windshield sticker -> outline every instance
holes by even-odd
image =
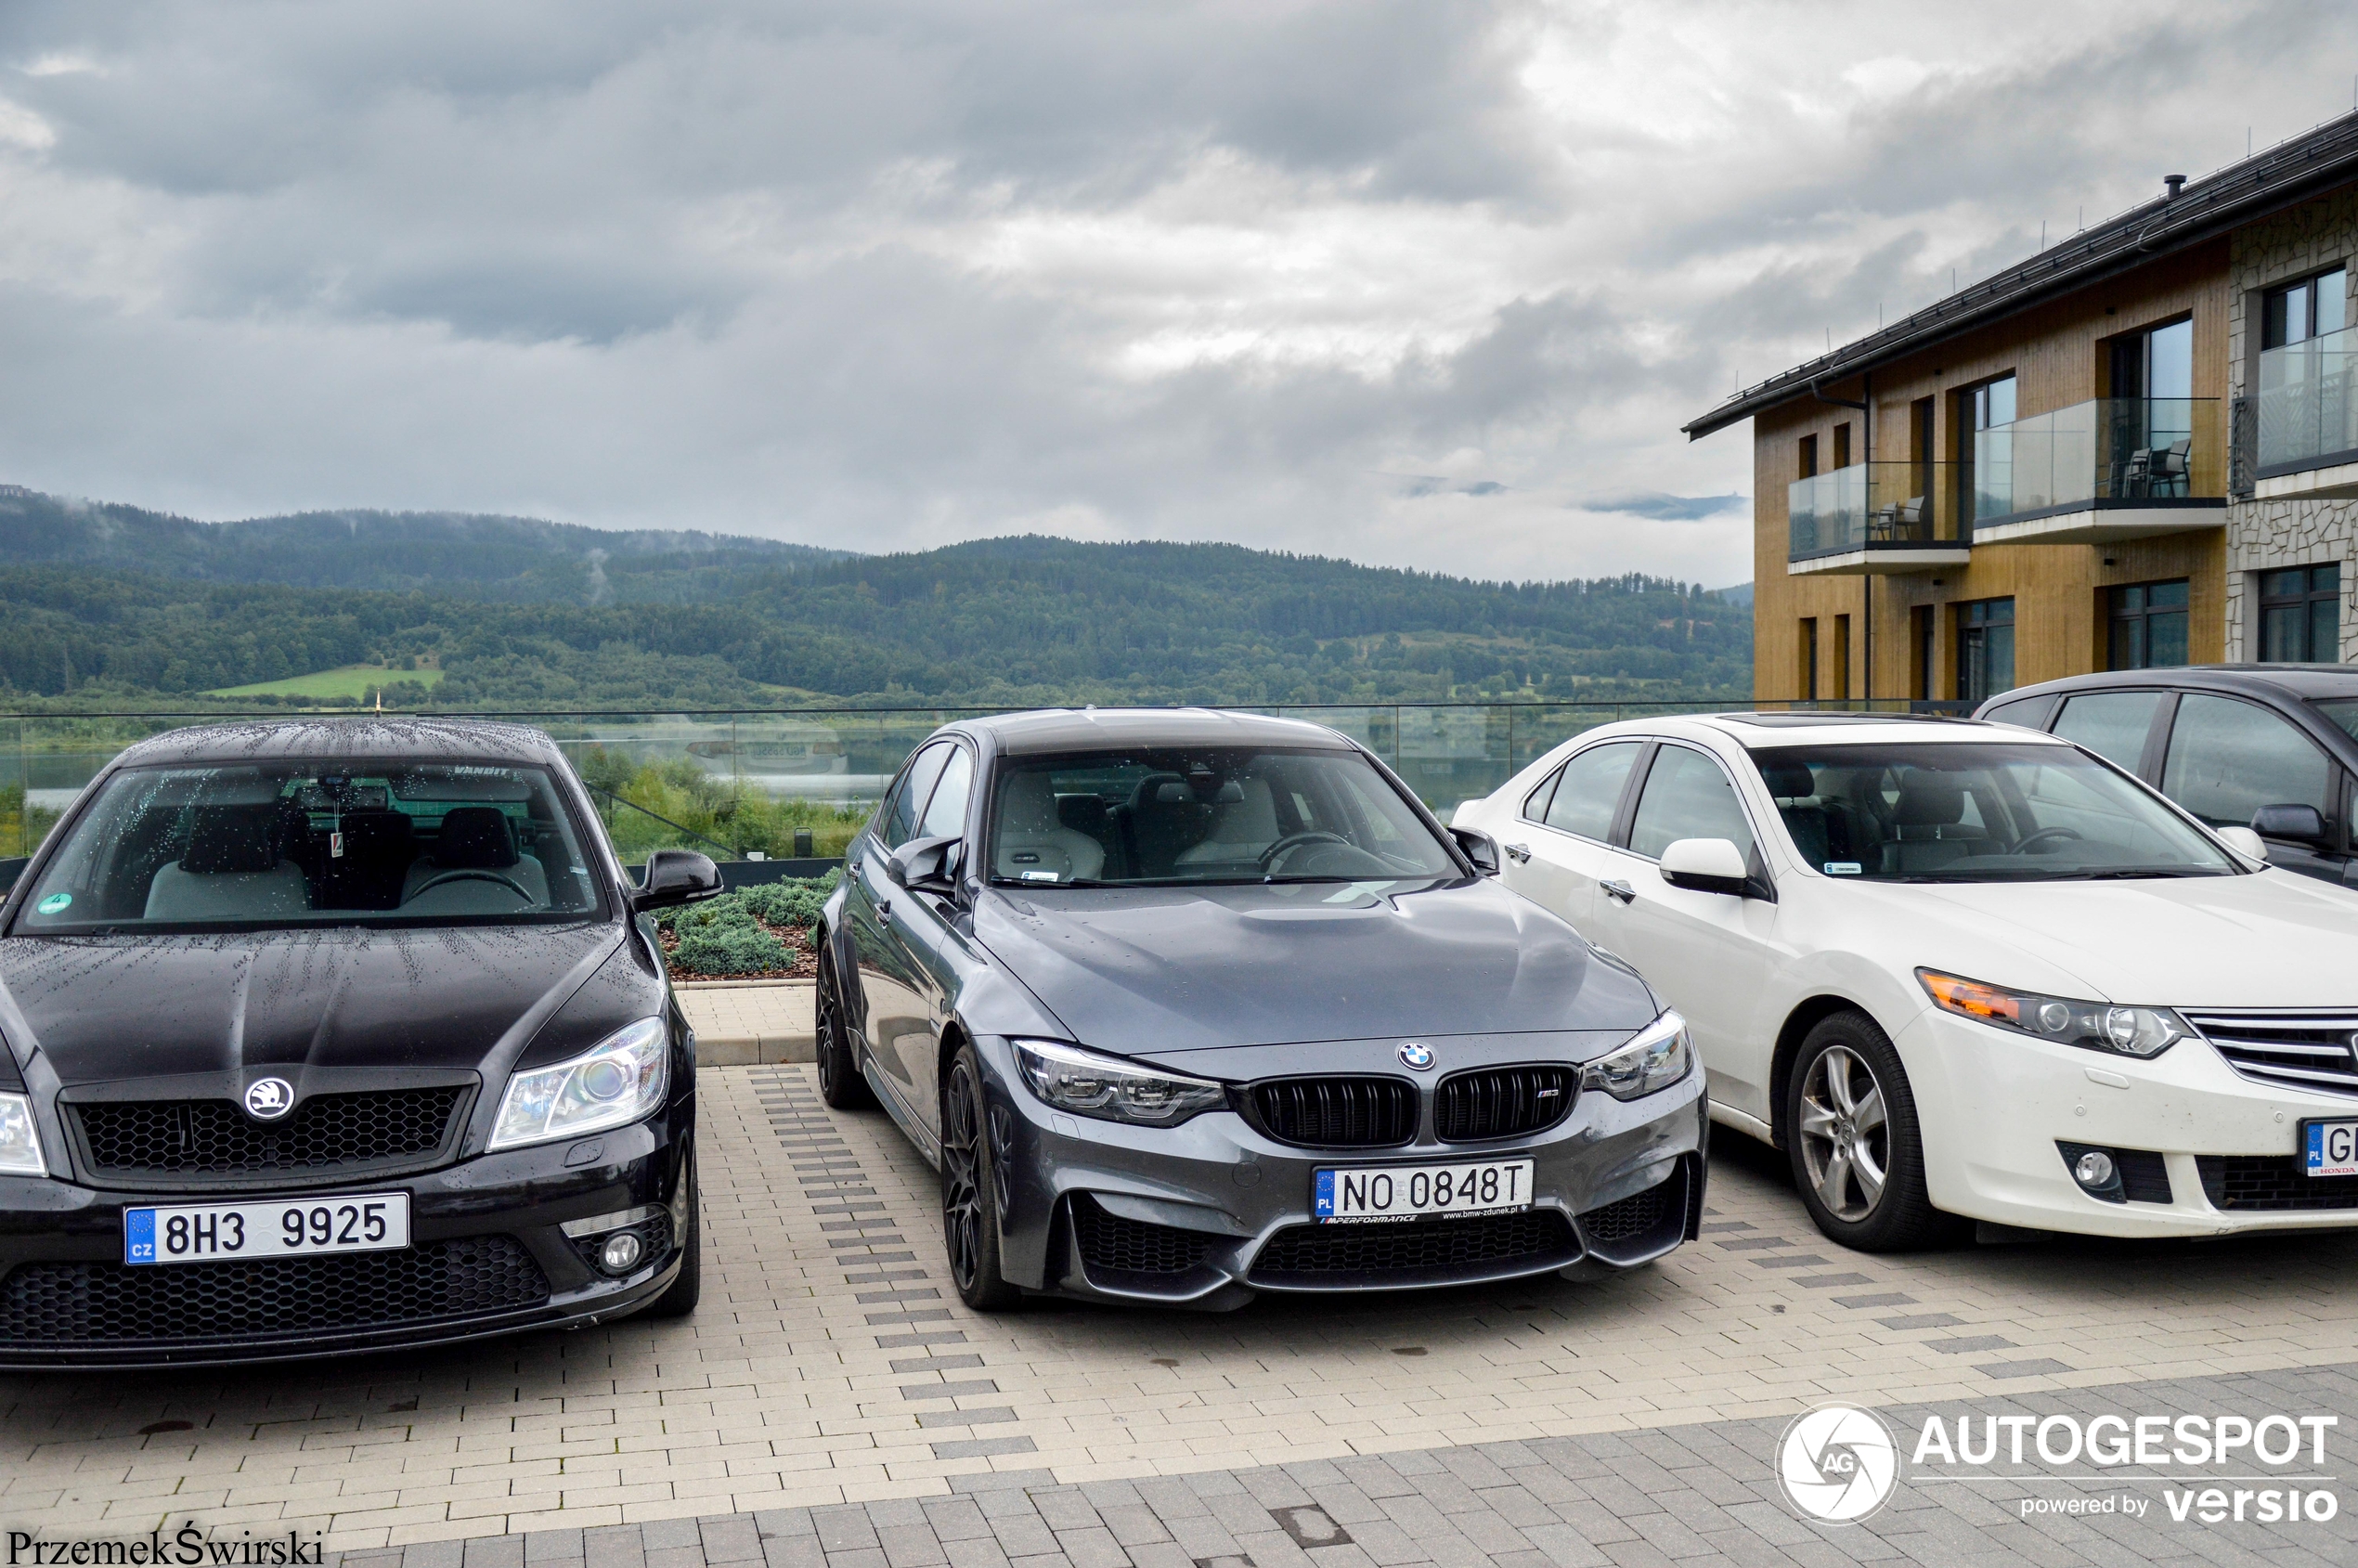
[[[1056,882],[1059,878],[1055,871],[1027,870],[1021,874],[1021,880],[1028,882]]]
[[[1863,866],[1861,862],[1830,862],[1823,864],[1822,869],[1825,874],[1831,875],[1859,875],[1863,874]]]
[[[42,899],[37,907],[38,913],[45,914],[53,914],[66,910],[72,903],[72,894],[66,892],[58,892]]]

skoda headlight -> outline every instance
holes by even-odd
[[[1174,1126],[1202,1112],[1226,1108],[1228,1095],[1224,1084],[1139,1065],[1068,1044],[1017,1040],[1012,1044],[1022,1078],[1038,1099],[1057,1109],[1102,1120],[1153,1126]]]
[[[45,1162],[34,1123],[30,1098],[20,1094],[0,1094],[0,1174],[46,1176]]]
[[[1674,1085],[1687,1077],[1693,1061],[1684,1017],[1674,1011],[1667,1010],[1626,1044],[1583,1067],[1581,1081],[1582,1090],[1601,1090],[1616,1099],[1627,1102]]]
[[[1916,975],[1937,1005],[1949,1012],[2058,1043],[2144,1058],[2154,1057],[2194,1032],[2171,1009],[2080,1001],[2001,988],[1919,967]]]
[[[662,1105],[667,1081],[668,1039],[664,1019],[651,1017],[620,1030],[584,1055],[551,1067],[517,1073],[511,1077],[488,1147],[493,1151],[612,1129],[643,1119]]]

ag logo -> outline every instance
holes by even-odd
[[[285,1116],[293,1105],[293,1095],[291,1084],[281,1079],[271,1077],[258,1080],[250,1084],[244,1095],[244,1107],[249,1115],[258,1121],[276,1121]]]
[[[1407,1042],[1398,1047],[1399,1059],[1411,1069],[1420,1071],[1428,1070],[1433,1066],[1435,1059],[1434,1054],[1430,1047],[1416,1042]]]
[[[1898,1446],[1891,1432],[1879,1416],[1863,1408],[1839,1404],[1820,1406],[1794,1419],[1781,1438],[1776,1458],[1780,1481],[1790,1502],[1806,1518],[1833,1524],[1848,1524],[1871,1515],[1888,1499],[1898,1477]]]

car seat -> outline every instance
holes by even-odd
[[[1912,768],[1903,776],[1892,815],[1894,836],[1881,847],[1882,870],[1887,875],[1924,875],[1937,871],[1973,853],[1973,839],[1946,832],[1963,823],[1966,796],[1962,782],[1953,775]]]
[[[280,858],[275,833],[277,809],[267,805],[198,807],[192,810],[188,845],[181,860],[159,868],[149,888],[143,916],[149,921],[175,921],[276,918],[303,914],[310,908],[307,884],[300,867]]]
[[[1105,846],[1097,840],[1063,824],[1051,776],[1045,771],[1020,769],[1009,772],[1001,786],[994,847],[993,875],[1003,879],[1065,882],[1097,878],[1105,866]]]
[[[387,808],[343,811],[335,820],[333,831],[343,834],[343,854],[327,859],[322,869],[320,908],[389,910],[396,907],[402,897],[406,875],[415,856],[412,823],[408,813]]]
[[[505,813],[494,806],[454,807],[445,815],[431,850],[412,862],[404,878],[400,899],[405,905],[433,878],[455,870],[484,870],[506,876],[525,889],[535,906],[544,906],[549,902],[546,874],[538,858],[519,852],[512,828]]]
[[[1252,862],[1282,836],[1276,817],[1275,797],[1268,781],[1258,777],[1225,782],[1217,794],[1205,837],[1175,855],[1175,864]]]

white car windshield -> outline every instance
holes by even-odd
[[[2138,785],[2070,746],[2001,743],[1794,746],[1759,749],[1752,753],[1801,859],[1830,875],[1907,882],[1980,882],[2224,875],[2240,869],[2215,843]]]
[[[17,930],[29,933],[214,927],[243,928],[354,924],[472,924],[578,919],[601,907],[577,835],[545,771],[535,767],[399,763],[359,764],[291,761],[234,766],[130,768],[114,774],[76,821],[23,906]]]
[[[1462,875],[1447,848],[1389,781],[1354,751],[1211,747],[1015,757],[1001,764],[994,795],[989,861],[992,880],[1021,887],[1424,879]]]

